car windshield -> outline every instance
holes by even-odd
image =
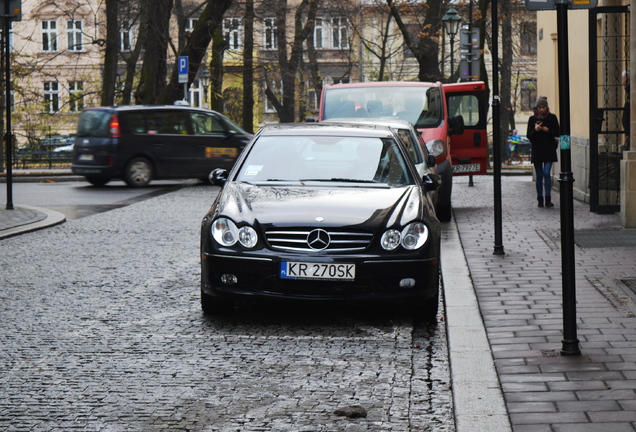
[[[254,143],[240,169],[236,180],[248,182],[279,181],[298,181],[374,183],[396,185],[412,184],[412,180],[407,164],[396,142],[388,139],[360,137],[322,136],[268,136],[260,138]]]
[[[354,87],[328,88],[325,93],[323,120],[342,118],[364,117],[397,118],[406,120],[412,123],[418,128],[431,128],[440,126],[442,118],[442,104],[439,87],[435,86],[371,86],[367,87]]]

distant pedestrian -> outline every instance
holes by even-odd
[[[533,163],[536,175],[536,186],[538,206],[545,207],[555,207],[551,200],[551,190],[552,186],[551,175],[552,164],[558,160],[556,150],[559,136],[560,136],[558,119],[555,115],[551,113],[548,106],[547,97],[543,96],[539,96],[536,101],[534,109],[534,115],[529,118],[528,125],[527,136],[531,143],[532,154],[531,161]]]
[[[518,146],[520,142],[520,137],[517,130],[516,129],[509,131],[508,144],[508,164],[512,164],[516,159],[519,163],[521,159],[518,152]]]

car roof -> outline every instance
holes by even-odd
[[[413,124],[407,120],[402,119],[388,118],[377,117],[379,118],[368,117],[370,118],[335,118],[331,119],[323,120],[323,123],[345,123],[369,125],[383,126],[387,126],[393,128],[399,128],[414,129]]]
[[[441,82],[432,82],[410,81],[375,81],[373,82],[345,83],[335,84],[325,86],[326,89],[342,88],[365,87],[409,87],[420,86],[425,87],[438,86],[442,86]]]
[[[136,111],[159,110],[176,110],[197,111],[211,113],[216,113],[216,111],[195,107],[190,106],[178,105],[126,105],[122,106],[94,107],[85,109],[85,111],[99,110],[108,111],[124,112],[129,111]]]
[[[394,138],[393,132],[388,126],[368,124],[350,123],[335,123],[321,122],[319,123],[291,123],[273,124],[264,126],[259,133],[262,136],[285,135],[295,135],[344,136],[377,137],[380,138]]]

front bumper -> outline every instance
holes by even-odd
[[[356,278],[352,281],[326,280],[290,280],[279,277],[281,261],[300,261],[299,257],[261,257],[202,253],[202,268],[201,291],[206,295],[231,299],[265,298],[276,298],[294,300],[329,301],[350,300],[354,301],[373,300],[384,300],[433,299],[437,297],[439,286],[439,262],[437,258],[396,259],[384,259],[380,257],[333,257],[319,259],[315,257],[309,260],[330,263],[352,263],[356,265]],[[222,275],[230,274],[236,276],[236,283],[232,284],[222,283]],[[411,287],[400,287],[400,281],[411,278],[414,282]]]

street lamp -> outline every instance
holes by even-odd
[[[451,71],[450,75],[452,83],[452,78],[454,74],[454,39],[459,30],[461,19],[454,8],[450,8],[442,19],[447,34],[450,36],[451,51],[450,57]]]
[[[200,74],[199,79],[200,84],[203,86],[204,92],[203,99],[205,108],[208,108],[207,97],[207,92],[210,81],[211,74],[210,73],[207,68],[204,67]]]

